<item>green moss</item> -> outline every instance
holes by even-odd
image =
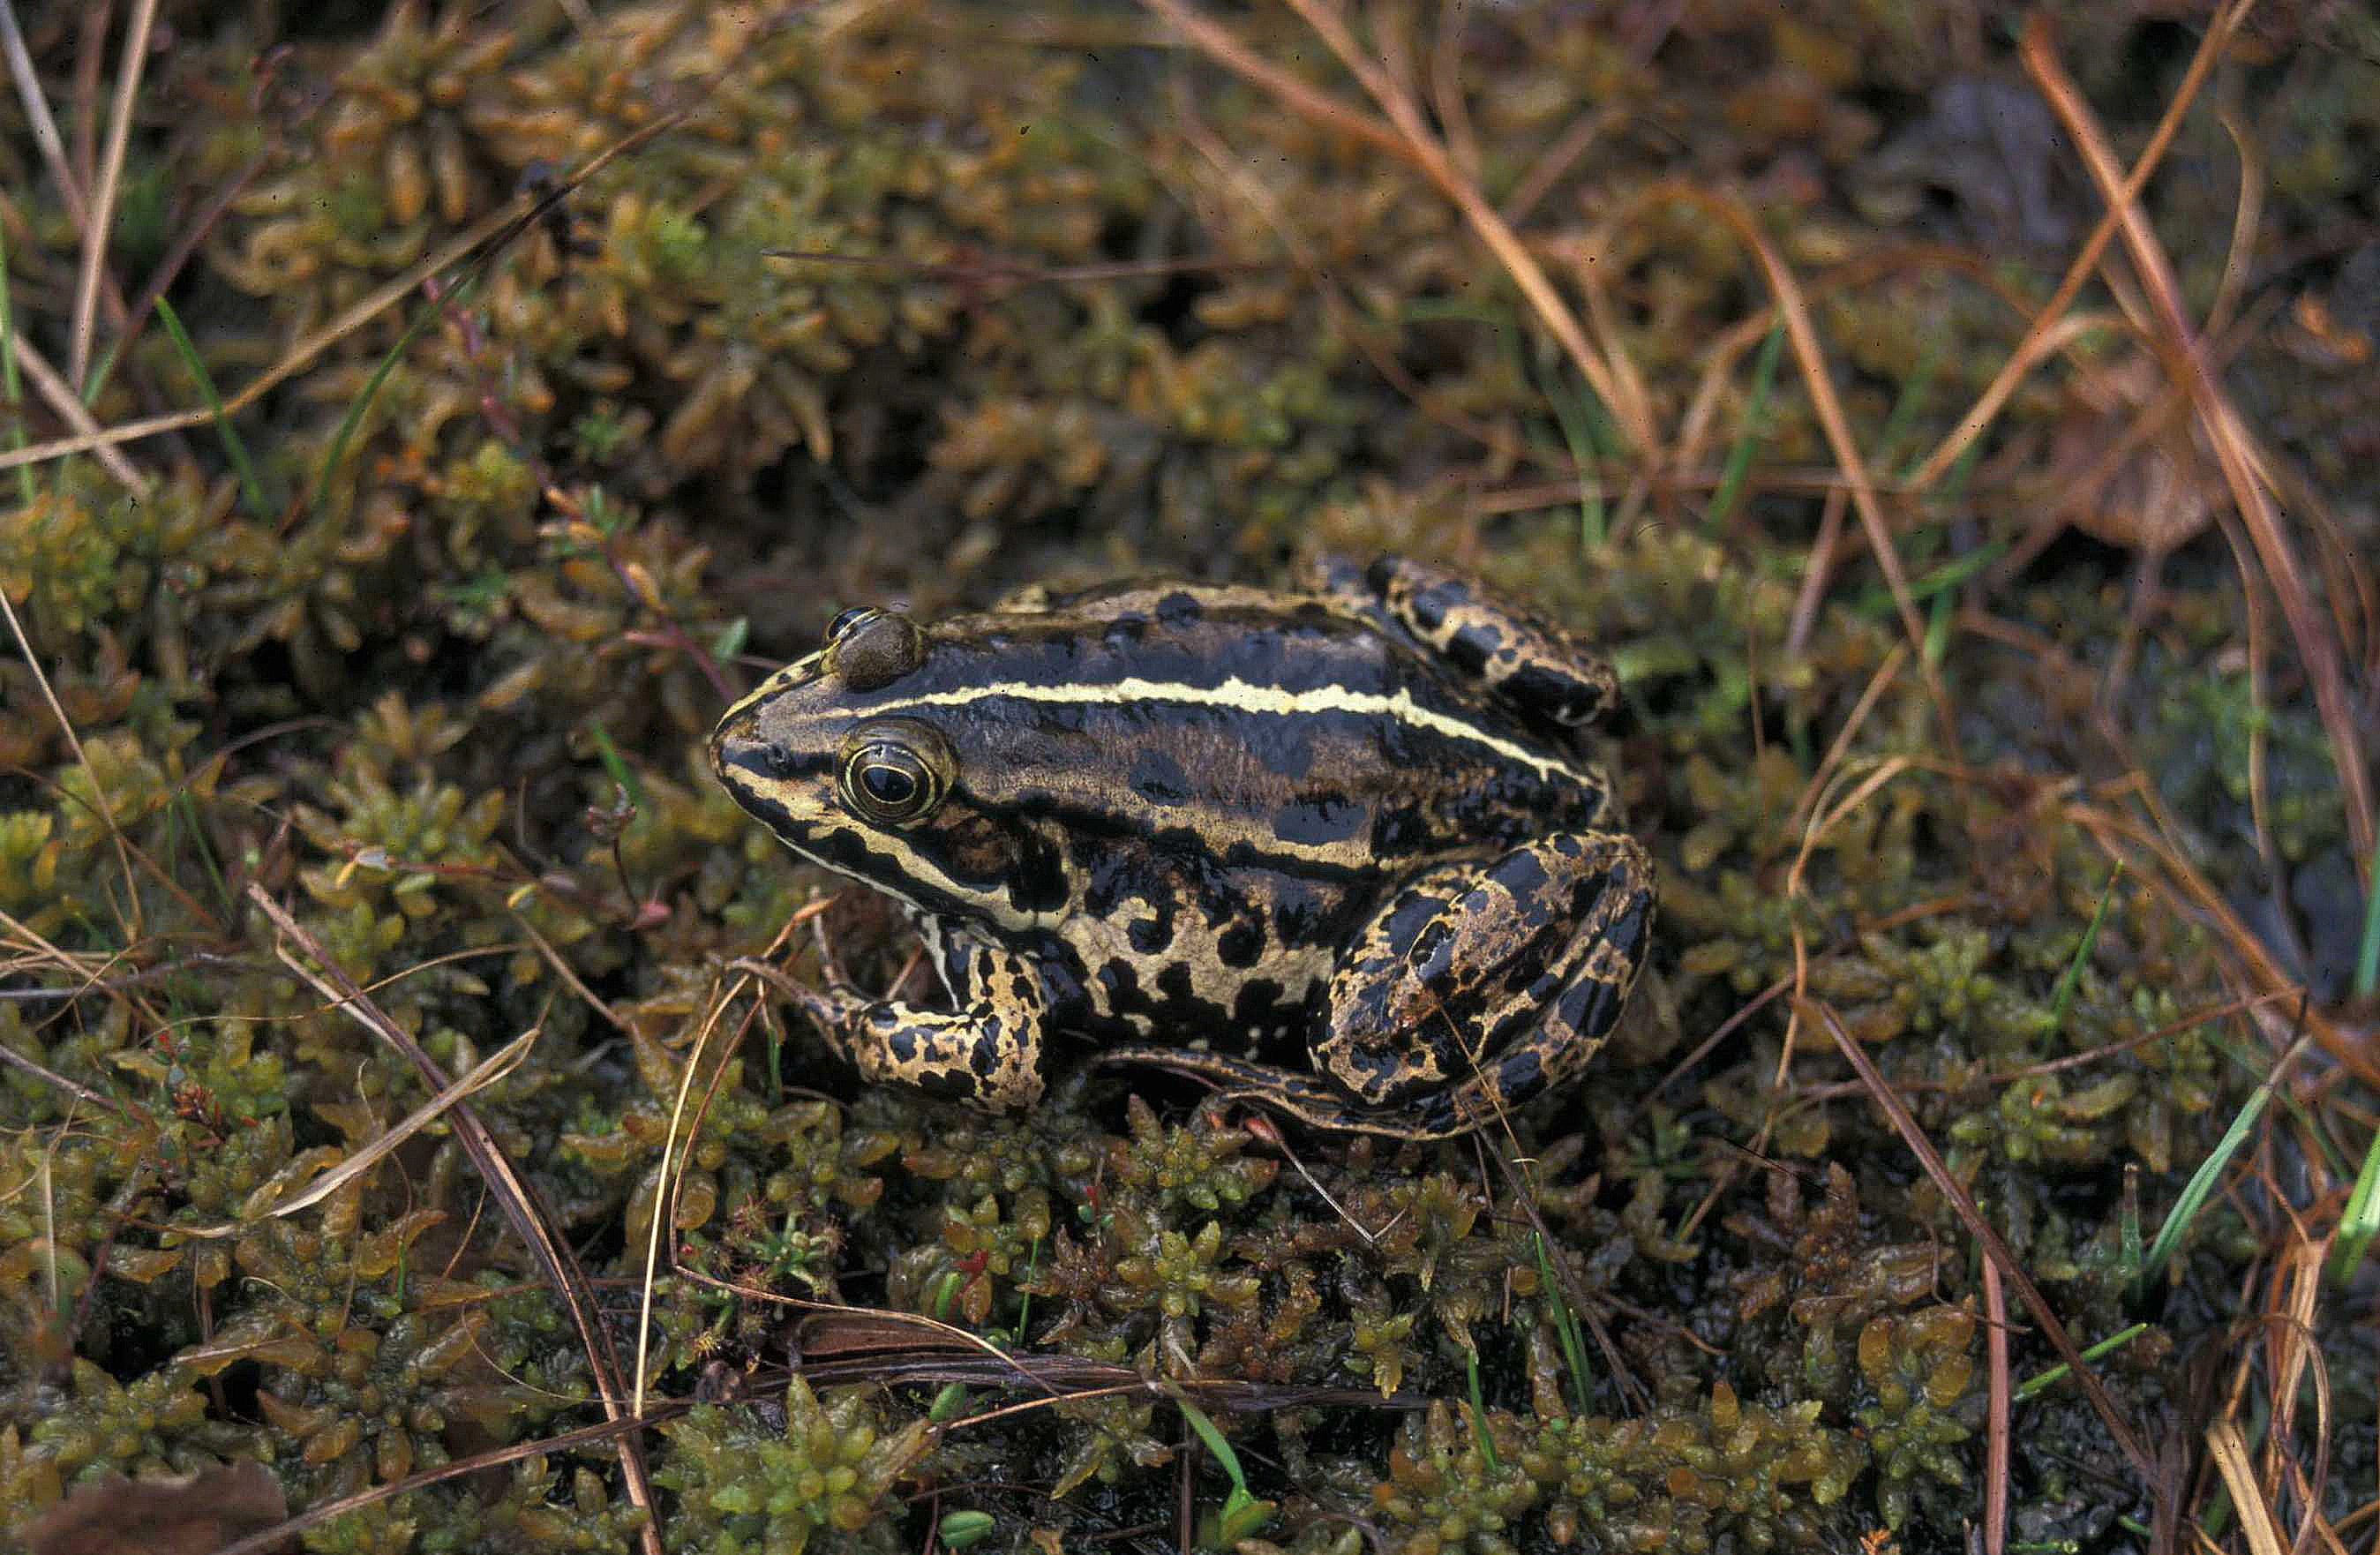
[[[841,1536],[833,1549],[892,1551],[904,1548],[889,1521],[878,1516],[878,1502],[925,1447],[931,1429],[923,1420],[884,1434],[861,1390],[847,1391],[822,1402],[798,1376],[786,1389],[783,1429],[770,1429],[747,1413],[704,1404],[663,1427],[671,1452],[654,1478],[679,1495],[679,1508],[663,1527],[673,1547],[728,1555],[743,1551],[799,1555],[821,1531]]]

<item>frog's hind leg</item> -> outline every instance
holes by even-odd
[[[1327,988],[1325,1027],[1313,1051],[1317,1068],[1335,1079],[1362,1105],[1413,1112],[1431,1128],[1460,1132],[1457,1119],[1486,1122],[1576,1072],[1597,1051],[1618,1018],[1647,948],[1654,900],[1651,865],[1642,847],[1624,834],[1581,831],[1537,838],[1486,863],[1434,868],[1405,883],[1345,951]]]

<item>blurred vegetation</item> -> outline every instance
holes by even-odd
[[[1228,69],[1153,9],[958,5],[164,5],[148,36],[121,169],[107,145],[127,8],[16,7],[65,180],[22,94],[0,94],[0,451],[182,411],[166,431],[0,468],[0,1506],[64,1517],[78,1488],[264,1464],[296,1512],[408,1481],[301,1533],[308,1550],[1152,1549],[1328,1551],[1959,1549],[1983,1515],[1996,1321],[2017,1384],[2059,1362],[2039,1321],[1992,1284],[1958,1210],[1980,1212],[2079,1345],[2125,1422],[2180,1454],[2140,1464],[2070,1377],[2013,1405],[2010,1549],[2147,1550],[2175,1504],[2219,1545],[2262,1515],[2372,1549],[2375,1383],[2368,1270],[2311,1293],[2374,1119],[2371,989],[2352,986],[2374,867],[2343,771],[2380,755],[2373,342],[2380,336],[2380,31],[2356,8],[2268,8],[2225,46],[2142,197],[2184,306],[2287,513],[2286,556],[2250,533],[2123,244],[1983,434],[1950,442],[2105,208],[2006,27],[1965,6],[1349,6],[1350,40],[1444,155],[1435,182],[1307,18],[1269,7],[1214,18],[1273,79]],[[1033,1116],[998,1120],[856,1083],[737,957],[818,975],[796,916],[824,888],[711,784],[699,747],[722,703],[856,601],[942,612],[1026,583],[1138,571],[1273,583],[1316,549],[1453,560],[1607,643],[1628,704],[1602,747],[1663,878],[1655,990],[1587,1079],[1485,1140],[1424,1148],[1274,1131],[1144,1074],[1082,1071]],[[583,1271],[616,1358],[601,1365],[447,1112],[309,1207],[275,1213],[439,1088],[295,970],[346,978],[450,1077],[535,1028],[532,1051],[467,1102]],[[2182,89],[2209,13],[2119,3],[2058,10],[2053,47],[2125,160]],[[1922,630],[1912,641],[1892,586],[1746,230],[1793,275]],[[604,1376],[633,1368],[654,1224],[642,1487],[601,1440],[441,1478],[432,1471],[601,1421]],[[794,1315],[817,1302],[918,1315],[914,1355],[813,1384]],[[2165,1263],[2142,1251],[2284,1046],[2283,1094]],[[1500,213],[1613,371],[1604,395],[1446,185]],[[846,894],[828,930],[864,986],[901,978],[913,942],[883,904]],[[1943,1158],[1929,1176],[1813,1015],[1834,1014]],[[1122,1369],[1131,1388],[1000,1387],[999,1349]],[[2231,1417],[2252,1418],[2262,1478],[2227,1484],[2192,1456]],[[2325,663],[2343,677],[2354,754],[2316,703]],[[1228,1474],[1177,1406],[1193,1396],[1237,1452]],[[82,228],[107,190],[105,263],[84,280]],[[264,918],[251,892],[284,904],[327,966]]]

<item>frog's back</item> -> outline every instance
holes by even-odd
[[[1606,810],[1606,794],[1593,769],[1402,637],[1321,598],[1228,586],[1126,585],[1041,601],[1041,608],[958,617],[929,629],[926,662],[888,697],[941,723],[956,742],[961,787],[988,810],[1059,816],[1070,825],[1113,836],[1182,837],[1243,860],[1305,860],[1333,872],[1397,873],[1402,859],[1501,843],[1549,820],[1590,825]]]

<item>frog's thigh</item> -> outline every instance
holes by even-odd
[[[1006,949],[954,936],[937,948],[939,962],[959,1008],[945,1014],[894,1001],[878,1001],[852,1010],[841,1027],[844,1048],[868,1081],[903,1083],[939,1096],[1009,1111],[1037,1103],[1046,1087],[1042,1059],[1047,1023],[1046,992],[1033,962]]]
[[[1482,1099],[1514,1103],[1582,1065],[1613,1027],[1645,953],[1654,901],[1650,862],[1634,839],[1617,833],[1565,832],[1536,839],[1487,863],[1429,869],[1406,883],[1344,951],[1328,986],[1326,1029],[1313,1050],[1316,1063],[1367,1105],[1381,1106],[1465,1087]]]

